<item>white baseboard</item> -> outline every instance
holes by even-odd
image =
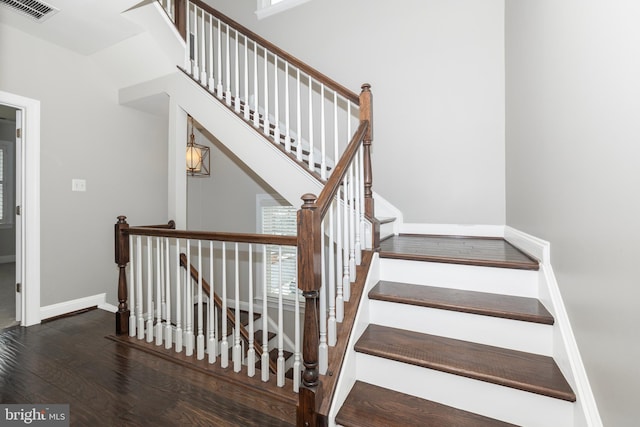
[[[91,296],[41,307],[40,310],[40,318],[43,320],[54,317],[95,306],[111,311],[111,310],[104,307],[113,306],[106,303],[106,293]]]
[[[399,226],[399,233],[404,234],[418,234],[441,235],[459,236],[480,237],[504,237],[505,230],[503,225],[498,225],[450,224],[431,224],[409,223],[404,223]]]
[[[118,307],[112,304],[108,303],[104,303],[102,304],[98,304],[98,309],[103,309],[101,310],[107,311],[112,313],[116,313],[118,311]]]
[[[5,256],[0,256],[0,264],[6,263],[10,263],[15,262],[16,258],[15,255],[3,255]]]
[[[557,336],[556,341],[563,344],[555,347],[554,358],[572,386],[577,396],[577,404],[581,409],[576,411],[576,416],[586,423],[587,427],[602,427],[602,422],[578,347],[551,263],[550,252],[550,243],[506,225],[505,230],[505,239],[515,246],[541,261],[540,297],[542,301],[553,314],[555,319],[554,332]],[[581,421],[576,417],[576,425],[582,425]]]

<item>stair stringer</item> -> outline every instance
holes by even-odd
[[[155,99],[161,94],[167,94],[172,102],[189,114],[202,125],[249,168],[274,189],[293,206],[301,206],[301,196],[306,193],[320,194],[323,184],[309,173],[304,167],[292,159],[273,143],[268,140],[255,128],[240,118],[224,104],[212,96],[207,90],[179,70],[170,75],[121,89],[119,95],[120,103],[138,108],[145,100]],[[186,144],[186,137],[180,141],[172,140],[170,134],[169,151],[174,152],[178,144]]]
[[[550,243],[510,227],[506,225],[504,237],[507,241],[540,261],[539,288],[539,299],[556,319],[553,328],[553,357],[575,393],[577,398],[574,408],[575,426],[599,427],[603,425],[578,347],[551,263],[550,252]]]
[[[328,420],[329,426],[336,426],[335,419],[337,414],[347,397],[356,380],[357,367],[356,362],[357,354],[354,348],[357,341],[370,323],[369,308],[369,292],[380,279],[380,264],[379,253],[375,252],[372,259],[365,283],[365,287],[359,305],[351,334],[346,349],[343,362],[336,385],[333,400],[331,403],[328,415]]]

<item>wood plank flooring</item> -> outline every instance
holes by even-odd
[[[380,256],[384,258],[393,258],[423,261],[428,261],[507,268],[538,270],[539,266],[538,262],[525,254],[501,238],[462,237],[452,236],[408,235],[393,236],[382,241]]]
[[[114,328],[114,314],[99,310],[92,311],[26,328],[18,327],[0,332],[0,403],[70,403],[71,425],[120,426],[291,426],[295,425],[295,405],[287,405],[250,392],[230,382],[215,378],[105,338]]]

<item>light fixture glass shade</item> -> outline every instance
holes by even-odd
[[[193,130],[193,119],[190,117],[191,125],[191,131],[188,139],[185,156],[186,160],[186,170],[188,175],[197,177],[210,176],[210,148],[195,142],[195,136]]]

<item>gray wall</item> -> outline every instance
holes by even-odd
[[[638,261],[640,236],[640,162],[640,3],[634,0],[557,1],[551,0],[506,0],[506,109],[507,223],[511,226],[550,241],[553,266],[605,426],[638,426],[640,386],[640,344],[639,335],[640,265]]]
[[[374,96],[375,134],[373,161],[375,190],[401,210],[407,222],[479,224],[505,224],[504,144],[504,0],[408,0],[393,4],[363,0],[314,0],[278,15],[258,21],[255,15],[256,1],[206,0],[209,4],[356,92],[364,82],[372,83]]]
[[[116,303],[117,270],[113,258],[113,228],[117,215],[126,214],[134,225],[164,222],[167,218],[167,127],[165,119],[118,105],[117,88],[90,59],[0,24],[0,90],[41,101],[41,302],[43,306],[106,292],[109,303]],[[71,192],[71,178],[82,178],[87,180],[87,192]]]

